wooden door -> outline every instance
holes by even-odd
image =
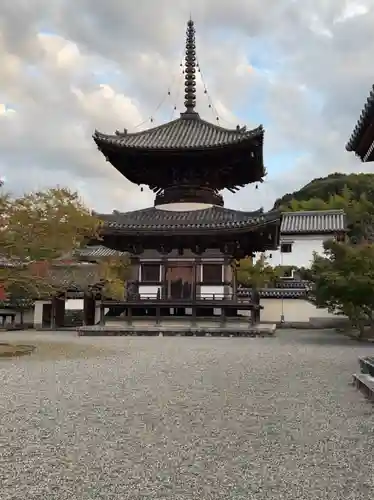
[[[188,299],[192,298],[192,293],[194,280],[193,271],[193,266],[189,264],[177,264],[171,263],[168,267],[166,277],[168,288],[168,297],[174,299]]]

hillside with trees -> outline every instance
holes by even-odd
[[[274,207],[284,211],[295,211],[304,210],[311,211],[315,210],[342,209],[346,212],[348,221],[349,235],[353,241],[358,241],[363,240],[370,241],[374,241],[374,174],[343,174],[335,173],[323,178],[315,179],[297,191],[285,195],[276,201]]]

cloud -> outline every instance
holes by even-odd
[[[203,117],[214,122],[218,113],[221,126],[233,127],[238,123],[256,127],[261,121],[265,127],[265,160],[269,175],[259,189],[249,186],[234,196],[226,196],[227,206],[245,209],[271,206],[275,199],[315,177],[338,171],[371,171],[343,148],[364,104],[374,79],[374,72],[370,64],[374,46],[374,6],[372,1],[305,0],[301,3],[290,0],[268,0],[266,4],[253,0],[192,0],[185,2],[140,0],[133,2],[86,0],[13,0],[0,4],[0,175],[5,177],[8,188],[16,192],[57,184],[78,188],[88,203],[98,210],[128,210],[144,207],[152,203],[152,194],[128,183],[97,151],[91,136],[95,128],[109,133],[119,129],[138,130],[158,124],[176,117],[183,108],[183,77],[180,66],[183,57],[185,25],[191,11],[197,27],[197,50],[202,79],[198,83],[198,108]]]

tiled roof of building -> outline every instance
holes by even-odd
[[[364,134],[366,130],[369,125],[374,123],[374,84],[368,97],[365,105],[358,120],[349,140],[345,148],[349,151],[353,151],[357,152],[357,147]]]
[[[114,229],[127,229],[133,231],[137,230],[154,231],[163,231],[171,229],[175,231],[211,230],[230,229],[239,229],[253,226],[260,226],[271,221],[276,221],[280,219],[280,214],[276,211],[265,213],[263,211],[249,212],[245,212],[228,209],[216,206],[200,210],[180,211],[163,210],[155,207],[125,213],[115,212],[112,214],[97,214],[97,217],[104,221],[104,227]]]
[[[106,247],[101,245],[95,245],[91,246],[88,246],[79,250],[75,253],[81,258],[87,258],[92,259],[117,256],[126,255],[126,252],[120,252]]]
[[[252,130],[246,130],[246,128],[227,129],[208,122],[202,119],[197,115],[188,115],[154,128],[135,133],[129,133],[125,131],[121,133],[117,131],[115,135],[110,135],[104,134],[96,130],[93,137],[100,150],[102,146],[113,146],[123,148],[145,149],[154,150],[206,148],[218,147],[248,141],[257,138],[261,147],[265,130],[261,126]]]
[[[302,288],[267,288],[263,288],[258,290],[260,297],[261,298],[294,299],[299,299],[307,297],[307,288],[306,287]],[[243,288],[236,291],[239,298],[243,298],[251,296],[252,290],[249,288]]]
[[[100,270],[98,265],[94,263],[76,263],[72,264],[55,264],[47,268],[47,275],[52,286],[56,288],[78,290],[86,290],[90,287],[98,284],[101,280]]]
[[[347,230],[347,225],[345,212],[342,210],[327,210],[323,211],[308,211],[288,212],[282,213],[281,234],[309,234],[328,233],[343,232]]]

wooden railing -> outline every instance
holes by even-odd
[[[226,300],[227,301],[237,300],[242,301],[250,301],[250,297],[249,294],[245,296],[236,297],[236,295],[232,293],[227,294],[221,293],[205,293],[202,295],[195,298],[191,297],[185,298],[172,297],[170,296],[166,297],[162,297],[160,293],[154,292],[150,293],[141,293],[127,298],[127,301],[147,301],[182,302],[187,303],[191,302],[218,301]]]

